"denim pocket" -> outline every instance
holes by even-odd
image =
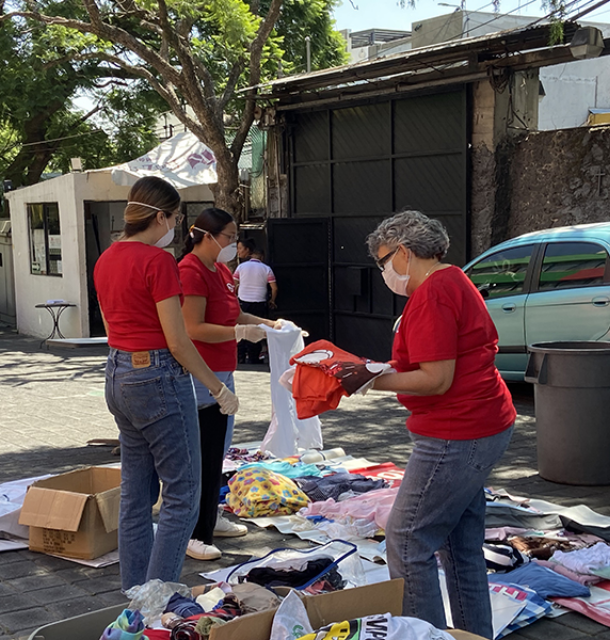
[[[503,449],[497,439],[493,437],[484,438],[471,441],[470,451],[468,457],[468,465],[480,472],[489,472],[503,453]]]
[[[164,417],[168,414],[161,376],[151,379],[135,382],[121,382],[120,386],[123,399],[126,407],[129,412],[132,424],[138,428],[143,428],[151,424]]]

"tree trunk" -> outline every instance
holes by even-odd
[[[230,151],[227,148],[225,153],[216,154],[217,163],[216,167],[218,179],[217,183],[210,186],[215,198],[215,206],[225,210],[234,216],[238,224],[242,222],[244,209],[243,204],[243,198],[240,189],[238,161],[234,159]]]

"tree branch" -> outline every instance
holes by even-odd
[[[234,64],[229,74],[224,92],[219,102],[219,107],[224,111],[227,104],[233,95],[241,74],[244,70],[245,64],[243,60],[240,60]]]
[[[123,29],[100,21],[98,23],[86,22],[74,19],[68,19],[60,17],[47,16],[36,11],[14,11],[0,16],[0,22],[17,17],[27,18],[47,24],[56,24],[68,29],[73,29],[83,33],[91,33],[101,38],[123,46],[137,55],[172,83],[178,85],[180,78],[179,72],[156,52]],[[83,0],[89,5],[94,5],[97,11],[97,6],[90,0]],[[99,19],[99,12],[96,13]]]
[[[249,78],[248,83],[252,89],[246,93],[246,101],[240,124],[235,137],[231,145],[231,151],[235,157],[239,157],[251,126],[254,119],[254,114],[255,104],[254,97],[257,92],[256,86],[259,84],[261,75],[261,65],[263,48],[271,33],[280,14],[283,2],[283,0],[272,0],[268,13],[259,26],[257,34],[250,48]]]

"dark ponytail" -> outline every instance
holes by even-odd
[[[179,263],[185,256],[192,252],[193,248],[203,240],[205,232],[209,232],[213,237],[219,235],[227,225],[235,221],[232,215],[224,210],[213,207],[204,210],[200,213],[195,222],[190,228],[185,241],[183,250],[178,260]]]

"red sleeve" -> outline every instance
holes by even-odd
[[[276,282],[276,279],[274,274],[271,268],[269,266],[268,268],[268,272],[267,281],[268,283],[272,283]]]
[[[405,325],[405,338],[411,364],[456,359],[458,352],[458,324],[457,311],[444,292],[431,290],[424,300],[419,301],[415,308],[408,310],[408,321]]]
[[[178,268],[175,260],[173,256],[167,252],[162,251],[149,262],[146,274],[148,287],[155,303],[165,300],[174,296],[180,296],[182,293]]]
[[[209,297],[209,287],[208,283],[205,279],[203,273],[192,266],[181,262],[180,265],[180,278],[184,295],[191,296]]]

